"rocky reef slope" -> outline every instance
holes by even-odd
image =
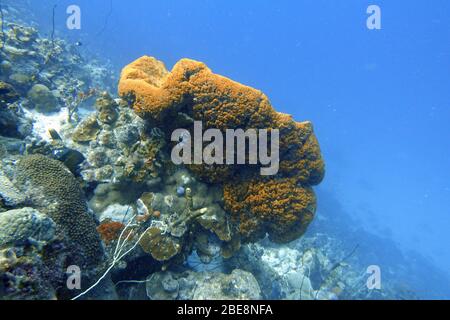
[[[97,61],[64,39],[43,37],[37,26],[24,22],[20,17],[31,14],[9,2],[4,9],[6,20],[2,22],[6,34],[0,53],[0,299],[206,299],[330,299],[368,297],[368,291],[352,296],[353,289],[362,285],[364,278],[345,264],[346,250],[336,247],[337,240],[329,236],[323,241],[319,232],[304,236],[316,212],[316,197],[313,188],[324,178],[324,163],[311,122],[296,122],[291,116],[277,112],[262,92],[213,73],[204,63],[182,58],[169,72],[158,59],[145,56],[124,67],[120,77],[106,61]],[[195,121],[201,121],[205,129],[278,129],[280,134],[280,168],[275,175],[261,176],[261,164],[204,164],[174,165],[170,156],[175,142],[170,139],[174,129],[183,128],[192,133]],[[68,273],[75,265],[81,272],[81,288],[67,287]]]

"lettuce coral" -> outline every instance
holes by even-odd
[[[287,242],[293,240],[301,235],[313,218],[316,207],[316,199],[311,186],[319,184],[324,176],[324,165],[319,145],[310,122],[296,122],[288,115],[275,111],[266,95],[260,91],[214,73],[203,63],[188,59],[183,59],[176,63],[171,72],[167,71],[163,63],[152,57],[144,56],[125,67],[122,71],[119,86],[119,94],[131,103],[135,111],[142,117],[169,134],[176,128],[185,128],[192,131],[193,121],[202,121],[204,129],[215,128],[223,132],[227,129],[278,129],[280,133],[280,169],[276,175],[268,177],[258,176],[257,165],[209,165],[203,164],[189,165],[189,169],[200,179],[207,182],[224,185],[224,207],[232,216],[236,224],[239,236],[245,241],[254,241],[268,234],[275,242]]]

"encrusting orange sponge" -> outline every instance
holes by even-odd
[[[280,134],[280,165],[278,173],[272,176],[259,176],[258,171],[259,165],[215,165],[198,164],[187,166],[197,177],[206,182],[220,184],[224,187],[224,207],[230,214],[243,241],[255,241],[268,234],[273,241],[280,242],[292,241],[302,235],[313,218],[316,208],[316,198],[311,186],[319,184],[324,176],[324,164],[311,122],[296,122],[288,115],[274,111],[266,95],[260,91],[214,73],[203,63],[188,59],[183,59],[176,63],[171,72],[167,71],[163,63],[152,57],[144,56],[130,64],[122,70],[119,86],[119,95],[130,102],[137,113],[142,117],[169,134],[176,128],[184,128],[192,131],[193,121],[202,121],[204,130],[212,128],[224,131],[228,129],[278,129]]]

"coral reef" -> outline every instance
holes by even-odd
[[[118,184],[146,184],[160,175],[161,167],[160,150],[163,145],[162,138],[153,132],[147,132],[143,121],[127,108],[121,107],[108,93],[102,92],[95,102],[96,111],[81,119],[74,129],[71,123],[63,127],[60,131],[66,146],[80,152],[86,156],[87,162],[80,164],[80,174],[86,182],[94,182]],[[110,187],[114,189],[115,185]]]
[[[267,231],[275,242],[289,242],[303,234],[314,215],[316,201],[311,186],[319,184],[324,175],[324,165],[318,144],[310,122],[296,123],[290,116],[276,112],[272,107],[267,97],[260,91],[240,84],[224,77],[214,74],[202,63],[187,59],[181,59],[169,73],[163,63],[151,57],[144,56],[125,67],[122,71],[119,87],[119,94],[130,102],[136,112],[152,124],[159,126],[168,133],[175,128],[192,129],[192,120],[201,120],[205,129],[216,128],[223,132],[227,129],[279,129],[281,137],[280,144],[280,171],[276,176],[264,178],[255,174],[255,165],[190,165],[189,167],[196,176],[207,182],[224,185],[224,194],[225,208],[233,214],[243,241],[254,241],[264,237]]]
[[[150,227],[142,240],[142,248],[159,261],[166,261],[178,255],[183,255],[182,262],[192,249],[201,251],[201,255],[206,259],[212,254],[206,250],[198,250],[205,246],[202,242],[206,239],[218,238],[224,245],[232,239],[229,219],[225,211],[218,205],[222,200],[221,188],[213,188],[197,180],[186,170],[178,170],[165,179],[165,185],[156,192],[144,193],[140,198],[142,214],[151,213]],[[183,194],[178,193],[180,188],[184,190]]]
[[[186,59],[181,60],[169,71],[155,58],[143,57],[123,68],[117,89],[116,69],[106,61],[91,56],[84,48],[58,38],[57,33],[46,39],[39,27],[21,18],[31,16],[27,4],[6,0],[0,56],[0,299],[298,299],[307,300],[330,299],[366,299],[417,298],[408,284],[393,281],[400,274],[409,281],[416,265],[429,266],[425,260],[400,259],[400,266],[383,263],[383,290],[368,290],[366,267],[381,257],[377,252],[385,252],[390,243],[376,237],[358,249],[353,221],[344,219],[333,202],[327,209],[325,200],[316,219],[316,197],[312,188],[323,180],[325,166],[311,122],[295,122],[291,116],[274,111],[267,97],[260,91],[215,74],[202,63]],[[170,161],[171,133],[175,128],[193,129],[194,121],[201,121],[204,129],[278,129],[280,134],[280,160],[278,173],[272,176],[260,176],[261,164],[228,165],[216,164],[175,165]],[[69,290],[67,266],[77,264],[82,270],[82,290]],[[433,276],[421,280],[425,289],[433,281],[445,284],[442,274],[432,272]],[[401,257],[403,253],[394,250],[392,256]]]
[[[152,58],[142,58],[123,70],[118,92],[125,99],[116,99],[109,93],[114,91],[110,68],[100,65],[94,61],[87,63],[73,46],[60,39],[44,39],[36,27],[12,22],[5,24],[7,43],[1,54],[0,95],[1,134],[0,207],[1,219],[10,230],[14,230],[15,210],[32,210],[32,214],[24,215],[25,223],[16,229],[17,237],[6,241],[27,249],[26,259],[54,277],[55,281],[44,280],[38,287],[49,287],[49,297],[72,298],[74,293],[55,290],[64,281],[63,268],[73,263],[89,269],[91,279],[97,278],[109,262],[112,277],[122,279],[132,267],[141,270],[146,277],[150,271],[181,266],[194,255],[200,264],[208,264],[212,270],[221,256],[231,258],[241,247],[241,242],[257,241],[268,233],[274,241],[283,242],[292,240],[304,232],[315,211],[315,198],[310,186],[319,183],[323,175],[323,163],[310,123],[296,123],[288,116],[275,112],[264,93],[214,74],[202,63],[183,59],[169,73],[162,63]],[[172,128],[191,128],[194,120],[202,120],[206,128],[277,128],[282,132],[280,173],[274,177],[263,179],[257,175],[257,166],[195,165],[177,168],[168,160],[169,138]],[[182,283],[203,282],[203,289],[195,292],[188,288],[181,289],[178,297],[203,298],[209,297],[250,299],[261,297],[258,285],[250,274],[237,270],[228,275],[204,272],[181,275],[173,271],[165,271]],[[84,298],[114,296],[109,277],[107,271],[102,281]],[[51,221],[55,236],[37,239],[28,226],[36,232],[43,221]],[[14,284],[28,279],[12,277]],[[48,265],[53,263],[56,267],[48,273]],[[139,261],[147,261],[148,267],[144,268]],[[127,108],[130,100],[135,110]],[[240,288],[232,288],[231,283],[237,283]],[[116,253],[130,253],[123,257]]]

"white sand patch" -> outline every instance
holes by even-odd
[[[24,111],[27,116],[33,120],[33,130],[36,136],[40,137],[46,141],[50,141],[51,137],[48,131],[50,129],[55,129],[59,134],[63,125],[67,123],[68,117],[68,108],[64,107],[58,112],[53,113],[49,114],[45,114],[38,112],[34,110],[28,110],[24,108]]]

